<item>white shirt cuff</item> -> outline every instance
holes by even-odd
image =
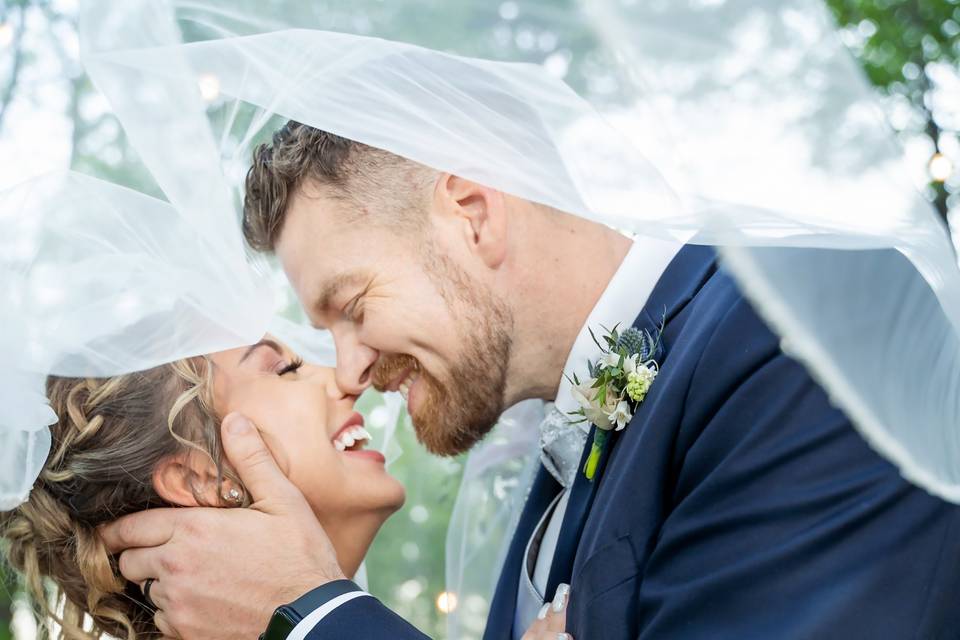
[[[369,593],[362,591],[354,591],[343,594],[332,599],[302,619],[288,636],[286,640],[304,640],[309,632],[313,630],[325,617],[344,604],[359,597],[367,596],[372,597]]]

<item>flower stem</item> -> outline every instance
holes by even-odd
[[[608,431],[596,428],[590,452],[584,467],[584,473],[586,478],[591,481],[594,479],[604,446],[608,437]]]

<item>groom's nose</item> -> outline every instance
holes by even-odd
[[[334,335],[337,355],[337,363],[335,375],[337,385],[343,393],[358,396],[371,384],[373,367],[379,356],[377,351],[358,341],[354,333],[350,332],[345,335]]]

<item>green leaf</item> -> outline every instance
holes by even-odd
[[[597,346],[604,353],[606,353],[606,349],[601,345],[593,331],[592,328],[588,327],[588,330],[593,341]]]

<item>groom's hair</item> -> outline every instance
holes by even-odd
[[[402,230],[420,231],[426,222],[427,188],[436,176],[435,171],[398,155],[360,143],[294,121],[290,121],[274,134],[270,144],[261,144],[254,151],[252,164],[246,176],[243,220],[242,227],[246,241],[254,250],[272,252],[282,231],[286,212],[293,197],[306,184],[320,188],[324,194],[346,203],[352,221],[362,219],[387,224]]]

